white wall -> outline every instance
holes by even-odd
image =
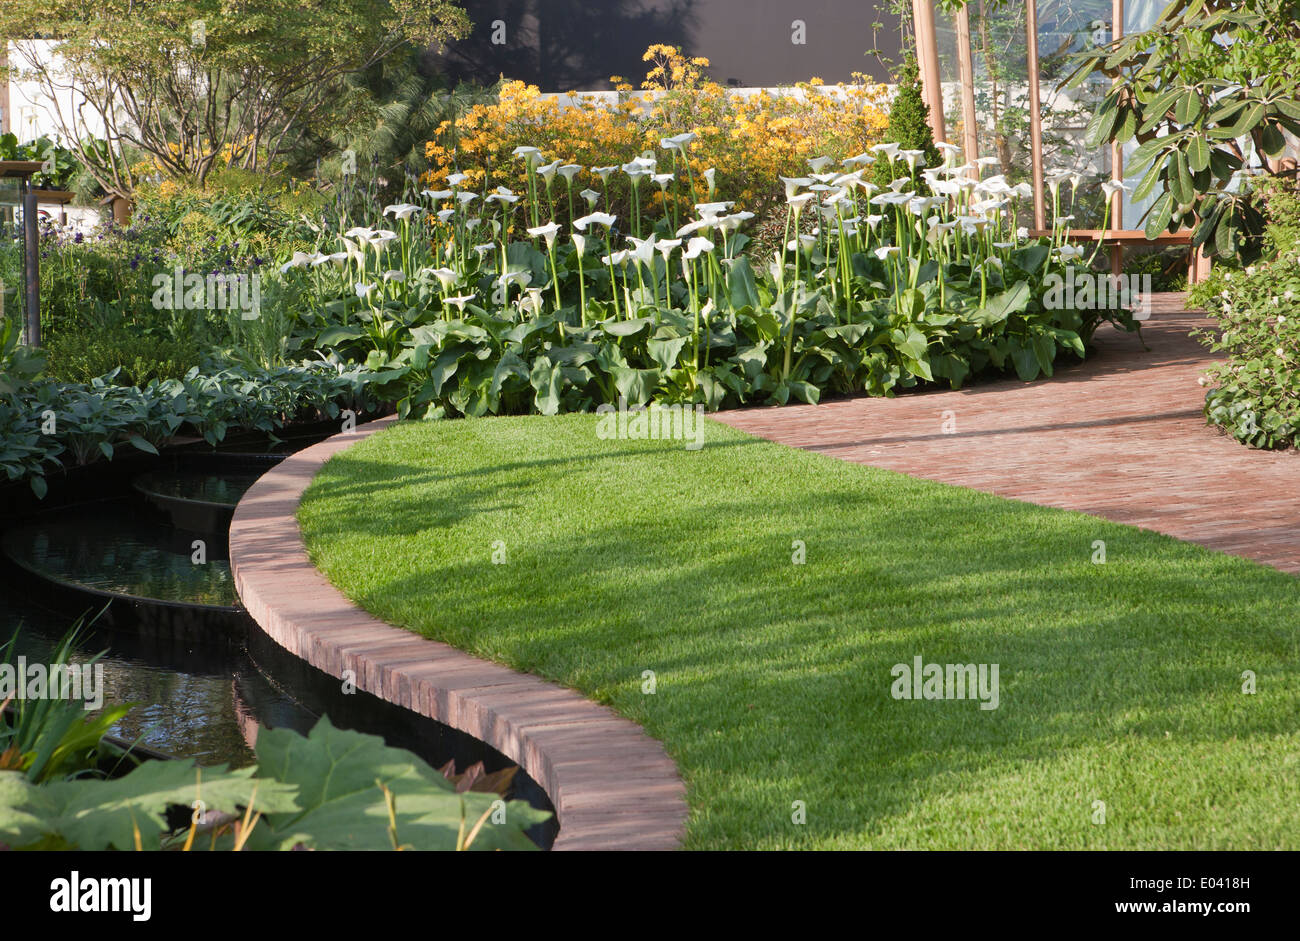
[[[7,58],[11,71],[8,82],[9,113],[5,116],[8,129],[17,135],[21,143],[41,136],[47,136],[68,144],[60,130],[60,122],[65,127],[75,127],[73,116],[84,98],[67,87],[67,79],[59,77],[62,71],[59,58],[53,50],[55,43],[50,40],[20,40],[7,43]],[[88,136],[105,137],[103,123],[93,109],[82,109],[85,120],[80,124]],[[22,73],[31,72],[35,64],[46,65],[55,76],[53,90],[41,82]]]

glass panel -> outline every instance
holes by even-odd
[[[941,82],[944,94],[944,125],[948,142],[961,146],[963,142],[963,129],[960,76],[958,64],[956,34],[953,15],[945,12],[936,2],[935,6],[936,38]]]
[[[22,232],[17,223],[19,216],[17,208],[20,203],[18,181],[13,178],[0,178],[0,302],[5,318],[21,318],[22,246]]]
[[[1164,0],[1125,0],[1124,11],[1124,34],[1128,35],[1144,31],[1154,25],[1165,5]],[[1147,211],[1160,195],[1159,187],[1142,200],[1133,200],[1126,194],[1123,198],[1123,228],[1132,229],[1141,228]],[[1127,162],[1138,146],[1134,139],[1123,146],[1123,159]],[[1126,181],[1135,186],[1140,178],[1136,176]]]
[[[996,6],[984,0],[974,0],[968,5],[973,65],[979,155],[998,161],[983,168],[983,175],[1002,173],[1011,185],[1032,179],[1030,138],[1025,19],[1025,0],[1011,0]]]
[[[1044,175],[1049,182],[1055,174],[1077,174],[1077,191],[1070,178],[1059,184],[1057,206],[1061,215],[1072,215],[1072,228],[1100,227],[1105,203],[1099,184],[1111,176],[1110,148],[1090,150],[1084,146],[1084,130],[1098,103],[1110,87],[1107,78],[1097,74],[1075,89],[1057,90],[1072,68],[1071,56],[1108,39],[1112,0],[1038,0],[1039,93],[1042,122]],[[1004,174],[1010,184],[1032,180],[1026,19],[1027,0],[1011,0],[999,5],[983,0],[974,0],[968,5],[978,153],[997,162],[983,171]],[[955,17],[938,11],[937,28],[948,137],[954,143],[964,142]],[[1053,214],[1052,186],[1045,185],[1046,211],[1049,223]]]
[[[1075,89],[1057,90],[1073,67],[1072,55],[1110,41],[1111,0],[1038,0],[1038,43],[1040,63],[1039,85],[1043,125],[1043,161],[1045,180],[1050,181],[1054,174],[1076,174],[1080,182],[1076,192],[1072,179],[1059,183],[1059,210],[1062,215],[1074,215],[1070,225],[1075,228],[1098,228],[1102,224],[1106,201],[1099,184],[1111,177],[1111,152],[1109,146],[1090,150],[1084,145],[1084,131],[1098,104],[1110,88],[1110,80],[1098,72]],[[1053,197],[1050,187],[1044,183],[1049,221],[1052,214]]]

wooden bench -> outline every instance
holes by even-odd
[[[1123,250],[1125,246],[1134,245],[1161,246],[1185,245],[1189,248],[1188,263],[1188,285],[1196,284],[1209,274],[1210,261],[1199,248],[1195,249],[1191,247],[1193,232],[1189,228],[1172,233],[1166,232],[1154,239],[1148,239],[1142,230],[1107,229],[1067,229],[1064,236],[1067,240],[1077,242],[1101,242],[1110,248],[1111,272],[1115,276],[1123,273]],[[1041,229],[1030,229],[1030,237],[1049,237],[1053,234],[1051,230]]]

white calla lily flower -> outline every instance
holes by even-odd
[[[716,247],[714,243],[708,239],[703,237],[698,236],[690,239],[683,252],[685,258],[690,259],[694,259],[702,254],[711,253]]]
[[[407,219],[416,212],[420,211],[421,207],[413,204],[405,203],[400,203],[387,206],[383,210],[384,215],[391,215],[399,220],[403,220]]]
[[[527,233],[534,238],[540,237],[544,238],[549,252],[554,245],[556,237],[560,230],[560,226],[553,221],[545,225],[527,229]]]
[[[896,160],[902,146],[896,142],[883,142],[875,145],[869,148],[872,152],[878,155],[883,154],[891,164]]]
[[[307,252],[295,251],[289,261],[280,266],[280,270],[281,274],[287,273],[291,269],[304,267],[312,261],[313,255]]]
[[[580,230],[585,232],[591,224],[595,223],[603,226],[607,228],[611,227],[616,220],[618,216],[600,212],[595,212],[573,221],[573,225]]]

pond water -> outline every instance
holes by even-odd
[[[481,760],[489,773],[513,764],[497,751],[463,733],[357,690],[345,694],[338,681],[274,645],[239,606],[227,557],[227,517],[194,515],[179,518],[220,522],[209,531],[176,527],[177,513],[159,510],[157,497],[232,505],[259,476],[246,454],[225,468],[214,467],[211,454],[196,461],[125,475],[97,500],[41,508],[11,521],[0,536],[0,644],[13,639],[12,656],[43,663],[75,623],[84,622],[74,659],[82,661],[103,651],[105,704],[133,704],[110,733],[119,740],[206,765],[246,766],[254,762],[258,727],[290,728],[305,734],[324,714],[338,727],[382,736],[389,745],[409,749],[437,768],[453,760],[458,772]],[[545,792],[520,770],[509,795],[553,811]],[[559,830],[553,820],[529,833],[538,845],[549,848]],[[205,559],[195,563],[194,540],[203,540]],[[7,509],[0,491],[0,512]]]
[[[173,471],[169,472],[151,472],[136,479],[134,487],[146,494],[153,494],[173,499],[191,500],[233,507],[260,475],[254,472],[221,474],[212,472],[192,471]]]
[[[104,703],[135,705],[111,731],[119,739],[207,765],[225,763],[237,768],[256,760],[245,733],[249,723],[306,730],[318,717],[261,673],[245,652],[222,646],[198,647],[121,631],[106,630],[92,625],[78,644],[78,663],[104,650]],[[50,611],[21,599],[21,589],[12,578],[0,583],[7,599],[0,607],[0,637],[7,641],[17,633],[16,653],[30,661],[45,662],[73,623],[67,615]],[[86,608],[87,617],[93,617],[97,609]]]
[[[45,512],[5,533],[1,545],[6,556],[30,573],[92,591],[211,606],[233,607],[239,604],[223,540],[208,534],[177,529],[160,524],[133,499],[121,498],[82,504]],[[195,540],[203,542],[203,563],[195,564]]]

